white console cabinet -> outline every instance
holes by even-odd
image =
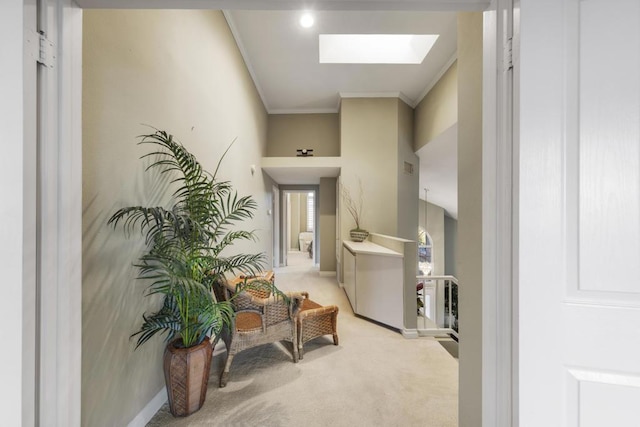
[[[357,242],[343,241],[344,276],[344,288],[354,312],[357,314],[400,330],[404,327],[403,320],[404,306],[403,302],[404,274],[404,265],[403,254],[369,241]]]

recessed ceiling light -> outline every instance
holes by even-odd
[[[384,34],[319,34],[319,63],[371,64],[421,64],[437,39],[438,35],[385,34]]]
[[[303,28],[309,28],[313,26],[315,21],[313,16],[310,12],[306,12],[301,15],[299,22],[300,24]]]

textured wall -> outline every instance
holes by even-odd
[[[221,154],[233,139],[238,138],[219,171],[220,178],[231,180],[241,195],[252,194],[259,205],[255,219],[244,224],[243,229],[257,229],[260,240],[236,246],[232,250],[270,253],[271,222],[266,210],[271,206],[271,181],[259,172],[251,176],[250,165],[259,163],[266,150],[267,115],[222,14],[216,11],[121,11],[89,10],[84,12],[83,85],[83,264],[82,426],[126,426],[164,385],[161,364],[163,344],[160,338],[155,338],[136,351],[129,335],[140,326],[142,312],[157,309],[157,300],[143,297],[145,284],[135,279],[137,272],[132,265],[143,249],[138,235],[126,240],[121,230],[114,231],[106,225],[107,218],[119,207],[140,204],[161,204],[167,197],[153,195],[168,189],[167,178],[143,173],[145,162],[138,159],[149,148],[136,146],[136,136],[150,131],[143,123],[170,131],[196,155],[206,169],[213,171]]]

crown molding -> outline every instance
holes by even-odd
[[[247,53],[231,14],[230,10],[222,10],[223,14],[241,55],[261,100],[266,111],[270,114],[270,110],[267,101],[254,69],[249,59],[249,55]]]
[[[339,92],[340,99],[349,98],[398,98],[413,108],[415,107],[415,103],[410,99],[402,92],[366,92],[361,93],[357,92]]]
[[[81,8],[114,9],[169,9],[250,10],[300,10],[304,3],[299,0],[75,0]],[[485,11],[489,6],[491,1],[485,0],[316,0],[312,2],[314,10],[379,10],[383,11],[390,10],[419,11]]]
[[[418,106],[420,103],[448,70],[453,64],[457,59],[457,51],[452,56],[444,65],[440,70],[437,75],[433,78],[425,88],[415,103],[414,108]]]
[[[298,109],[294,108],[295,109],[272,109],[267,112],[271,115],[286,114],[333,114],[338,113],[338,108],[302,108]]]

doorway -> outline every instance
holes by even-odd
[[[279,249],[280,267],[315,268],[319,263],[318,250],[319,246],[318,241],[319,232],[318,221],[318,191],[317,186],[280,186],[280,217],[273,220],[279,222],[280,230]]]
[[[75,281],[74,283],[73,281],[73,286],[74,288],[77,287],[77,286],[79,282]],[[79,136],[76,136],[77,137],[73,139],[75,140],[79,140]],[[317,246],[317,239],[314,239],[314,240],[316,243]],[[66,96],[64,93],[62,96]],[[317,253],[317,249],[316,251],[313,253]],[[281,246],[282,248],[282,245]]]

